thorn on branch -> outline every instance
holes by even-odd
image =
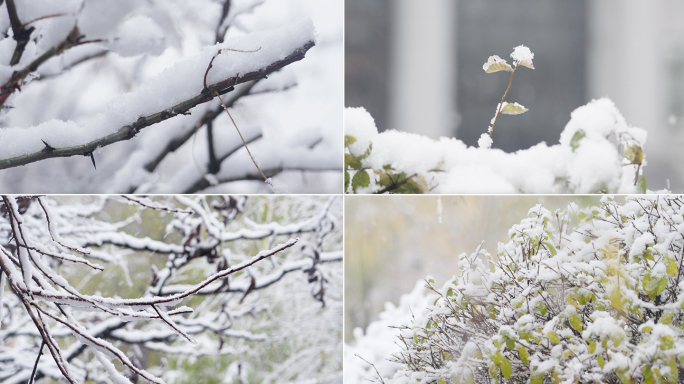
[[[90,157],[93,165],[96,170],[96,164],[93,152],[91,151],[92,152],[87,152],[83,154],[84,156],[89,157]]]
[[[45,147],[43,150],[45,152],[49,153],[55,150],[55,148],[51,146],[43,140],[42,139],[40,140],[44,143]]]
[[[218,92],[219,95],[223,95],[232,91],[234,91],[234,86],[231,86],[227,88]]]

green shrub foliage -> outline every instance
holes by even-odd
[[[405,365],[390,382],[395,383],[534,383],[684,383],[684,279],[682,273],[684,234],[684,197],[666,196],[616,198],[604,196],[599,206],[581,210],[573,203],[564,211],[551,212],[539,205],[531,209],[528,216],[509,230],[510,242],[499,244],[495,256],[480,247],[474,254],[459,256],[460,274],[439,289],[430,278],[427,286],[439,295],[424,322],[400,330],[403,350],[392,358]]]

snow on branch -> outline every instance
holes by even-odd
[[[304,58],[307,51],[315,45],[314,30],[311,21],[302,21],[276,29],[253,33],[243,37],[238,37],[205,49],[197,56],[179,63],[145,82],[138,90],[115,99],[106,112],[102,113],[83,126],[71,121],[52,120],[31,128],[17,128],[3,128],[0,132],[0,169],[14,167],[49,158],[79,155],[91,156],[96,149],[124,140],[132,139],[144,128],[176,116],[186,114],[194,107],[213,99],[215,93],[221,94],[232,91],[234,86],[266,77],[271,73]],[[213,59],[212,67],[209,71],[209,64]],[[222,55],[215,56],[222,49]]]
[[[323,265],[342,261],[341,236],[338,224],[341,204],[334,198],[270,200],[258,198],[223,196],[105,198],[88,204],[81,204],[58,198],[3,196],[0,202],[0,280],[3,292],[6,281],[11,289],[0,297],[0,381],[27,383],[35,366],[36,379],[49,377],[74,383],[105,373],[130,380],[139,377],[153,383],[164,383],[163,371],[149,369],[140,363],[150,350],[180,356],[219,356],[242,359],[248,350],[241,343],[286,343],[288,338],[271,332],[281,326],[273,308],[286,303],[280,299],[269,303],[270,294],[250,295],[254,291],[271,292],[267,288],[277,283],[287,291],[293,280],[303,280],[307,305],[322,301],[331,283],[330,269]],[[87,293],[80,290],[84,285],[80,271],[89,270],[104,277],[121,270],[128,275],[131,260],[138,264],[142,254],[128,260],[125,255],[131,252],[147,251],[168,260],[162,270],[151,264],[142,268],[153,273],[148,287],[128,296],[109,282]],[[269,223],[261,213],[249,220],[250,212],[271,209],[290,223]],[[167,234],[162,238],[152,238],[145,233],[156,226],[166,224]],[[247,234],[223,238],[242,226],[249,228]],[[121,361],[126,370],[120,373],[111,362],[112,358]],[[29,347],[12,340],[39,339]],[[51,357],[40,358],[39,345],[44,345]],[[111,220],[125,211],[135,219]],[[105,261],[104,268],[89,262],[92,257]],[[302,271],[306,277],[284,278],[295,271]],[[143,225],[140,229],[125,234],[130,225]],[[27,354],[36,365],[26,366]],[[193,279],[181,278],[186,273],[192,273]],[[302,305],[289,301],[286,305]],[[252,327],[249,319],[257,319]],[[120,277],[111,282],[123,282]]]

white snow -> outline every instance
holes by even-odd
[[[529,48],[523,45],[515,47],[513,52],[511,53],[511,57],[514,61],[514,66],[521,65],[532,66],[532,62],[534,55]]]
[[[621,155],[628,145],[644,146],[648,133],[643,129],[629,126],[612,102],[606,98],[592,101],[571,113],[570,120],[561,134],[559,144],[550,146],[543,142],[515,153],[506,153],[499,149],[493,148],[487,134],[483,134],[478,141],[478,147],[469,147],[460,140],[445,137],[435,140],[420,135],[390,130],[378,133],[371,116],[364,110],[347,108],[345,112],[345,134],[357,137],[357,142],[348,149],[356,156],[362,154],[372,142],[372,153],[362,161],[364,166],[379,170],[388,164],[395,170],[409,174],[417,173],[428,181],[432,193],[593,193],[601,191],[612,193],[636,193],[638,188],[634,185],[637,165],[631,164]],[[580,129],[586,135],[575,143],[572,139]],[[370,191],[377,189],[372,179]],[[496,142],[496,131],[493,138]]]
[[[348,147],[352,154],[357,157],[363,155],[367,150],[372,141],[379,135],[373,117],[362,107],[356,108],[346,108],[344,113],[345,135],[353,136],[357,141]]]
[[[489,149],[493,143],[493,141],[491,137],[490,137],[488,133],[483,133],[478,140],[478,147],[481,148],[485,149]]]
[[[483,65],[483,68],[486,72],[492,65],[497,64],[502,64],[507,65],[506,60],[505,60],[501,58],[497,55],[494,55],[489,57],[487,62]]]

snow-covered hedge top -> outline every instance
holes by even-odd
[[[642,175],[645,162],[642,149],[648,135],[644,129],[629,126],[610,99],[594,100],[572,112],[570,120],[561,134],[559,144],[550,146],[542,142],[530,148],[507,154],[499,149],[469,147],[460,140],[445,137],[435,140],[416,134],[390,130],[379,134],[371,116],[362,108],[347,108],[345,112],[346,160],[348,183],[347,192],[366,193],[379,191],[425,193],[610,193],[627,193],[646,192],[646,180]],[[408,178],[405,182],[396,188],[398,183]],[[521,52],[520,59],[526,58]]]
[[[460,274],[440,288],[435,288],[430,279],[427,286],[440,296],[426,308],[431,312],[401,331],[403,350],[392,358],[404,365],[387,383],[514,383],[678,383],[684,373],[684,196],[626,197],[624,203],[606,195],[599,206],[579,210],[573,202],[566,211],[551,212],[539,205],[531,209],[527,217],[509,230],[510,242],[499,244],[495,256],[481,248],[471,255],[463,254],[459,257]]]

